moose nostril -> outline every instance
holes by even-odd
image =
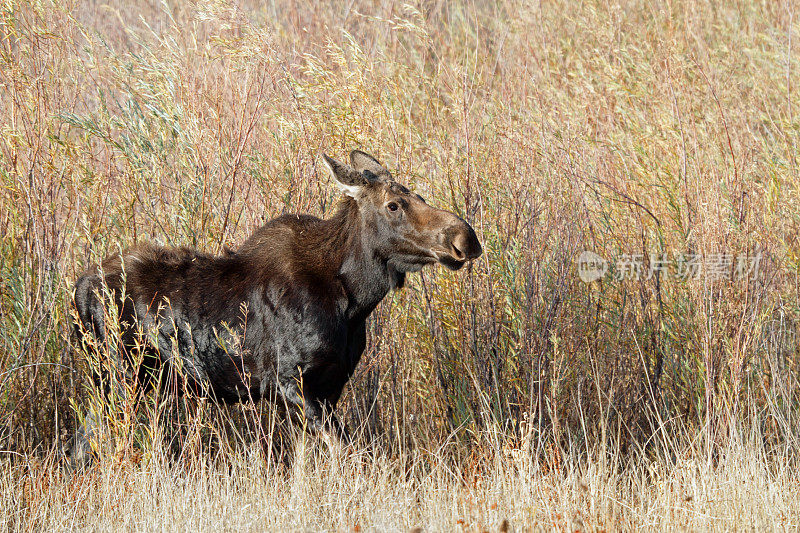
[[[471,227],[465,224],[465,227],[459,228],[461,230],[452,238],[450,245],[454,252],[454,257],[461,261],[475,259],[481,255],[482,249],[477,237]]]
[[[482,251],[481,246],[473,229],[467,224],[460,220],[461,224],[456,224],[448,228],[444,233],[445,240],[443,244],[448,248],[450,257],[462,263],[476,258],[480,256]]]
[[[466,260],[466,252],[468,248],[468,244],[462,234],[458,232],[450,242],[450,245],[452,252],[453,257],[460,261]]]

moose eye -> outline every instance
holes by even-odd
[[[399,207],[397,203],[393,202],[391,202],[387,204],[387,209],[392,212],[393,212],[397,211]]]

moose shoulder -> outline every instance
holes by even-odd
[[[78,333],[96,341],[87,344],[110,346],[111,357],[118,358],[130,379],[141,379],[146,390],[153,368],[169,367],[178,355],[185,376],[197,389],[227,402],[257,400],[263,396],[278,397],[301,410],[311,428],[342,430],[332,412],[365,347],[365,320],[390,289],[402,287],[407,273],[437,262],[456,270],[483,252],[472,227],[453,213],[427,205],[422,198],[394,181],[388,171],[373,157],[361,151],[352,151],[349,165],[322,156],[331,174],[345,195],[333,217],[324,220],[305,215],[280,216],[260,228],[237,250],[216,258],[190,249],[141,245],[109,258],[77,280],[74,299],[79,320]],[[88,427],[79,432],[78,454],[86,452],[92,428]],[[116,312],[109,314],[103,294],[112,294]],[[119,328],[107,328],[108,316],[119,316]],[[119,330],[120,342],[105,338]],[[131,360],[143,361],[140,368],[132,368]],[[145,357],[132,357],[134,349]]]

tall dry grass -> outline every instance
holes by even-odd
[[[510,527],[706,529],[798,527],[798,346],[800,238],[798,15],[793,2],[453,2],[317,4],[309,2],[68,2],[3,0],[0,11],[0,417],[2,522],[10,528],[274,529],[471,529]],[[178,409],[177,435],[162,439],[157,424],[140,423],[124,405],[110,410],[108,452],[92,470],[73,477],[57,469],[58,457],[90,401],[83,358],[70,339],[70,286],[81,270],[108,254],[142,239],[215,251],[235,246],[266,219],[283,212],[329,213],[337,196],[318,166],[320,151],[342,155],[355,146],[374,153],[431,203],[454,210],[476,227],[487,253],[467,272],[426,271],[383,302],[371,321],[368,348],[340,408],[361,438],[352,450],[339,450],[309,442],[273,461],[268,407]],[[617,281],[614,270],[600,283],[583,284],[574,262],[584,249],[612,260],[626,254],[733,254],[763,257],[755,279],[661,276]],[[161,399],[155,399],[138,414],[144,420],[164,418]],[[160,444],[171,439],[181,452],[177,459]]]

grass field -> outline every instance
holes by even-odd
[[[800,12],[792,2],[425,0],[421,2],[197,1],[0,0],[0,524],[8,530],[210,530],[475,531],[667,529],[800,529],[800,373],[800,172]],[[486,252],[472,267],[455,273],[437,267],[410,276],[407,288],[389,295],[371,318],[366,351],[338,410],[359,438],[348,449],[290,431],[265,405],[234,407],[185,403],[169,423],[178,436],[161,435],[166,398],[152,398],[138,413],[120,403],[100,406],[87,378],[87,363],[70,336],[70,288],[84,268],[137,241],[193,246],[214,254],[235,247],[268,218],[284,213],[330,214],[339,196],[319,162],[322,151],[341,159],[354,147],[374,153],[403,181],[438,207],[452,210],[474,225]],[[104,452],[88,471],[68,473],[61,453],[88,408],[105,409]],[[587,249],[608,260],[607,274],[591,284],[580,280],[577,259]],[[276,425],[286,444],[271,444]]]

